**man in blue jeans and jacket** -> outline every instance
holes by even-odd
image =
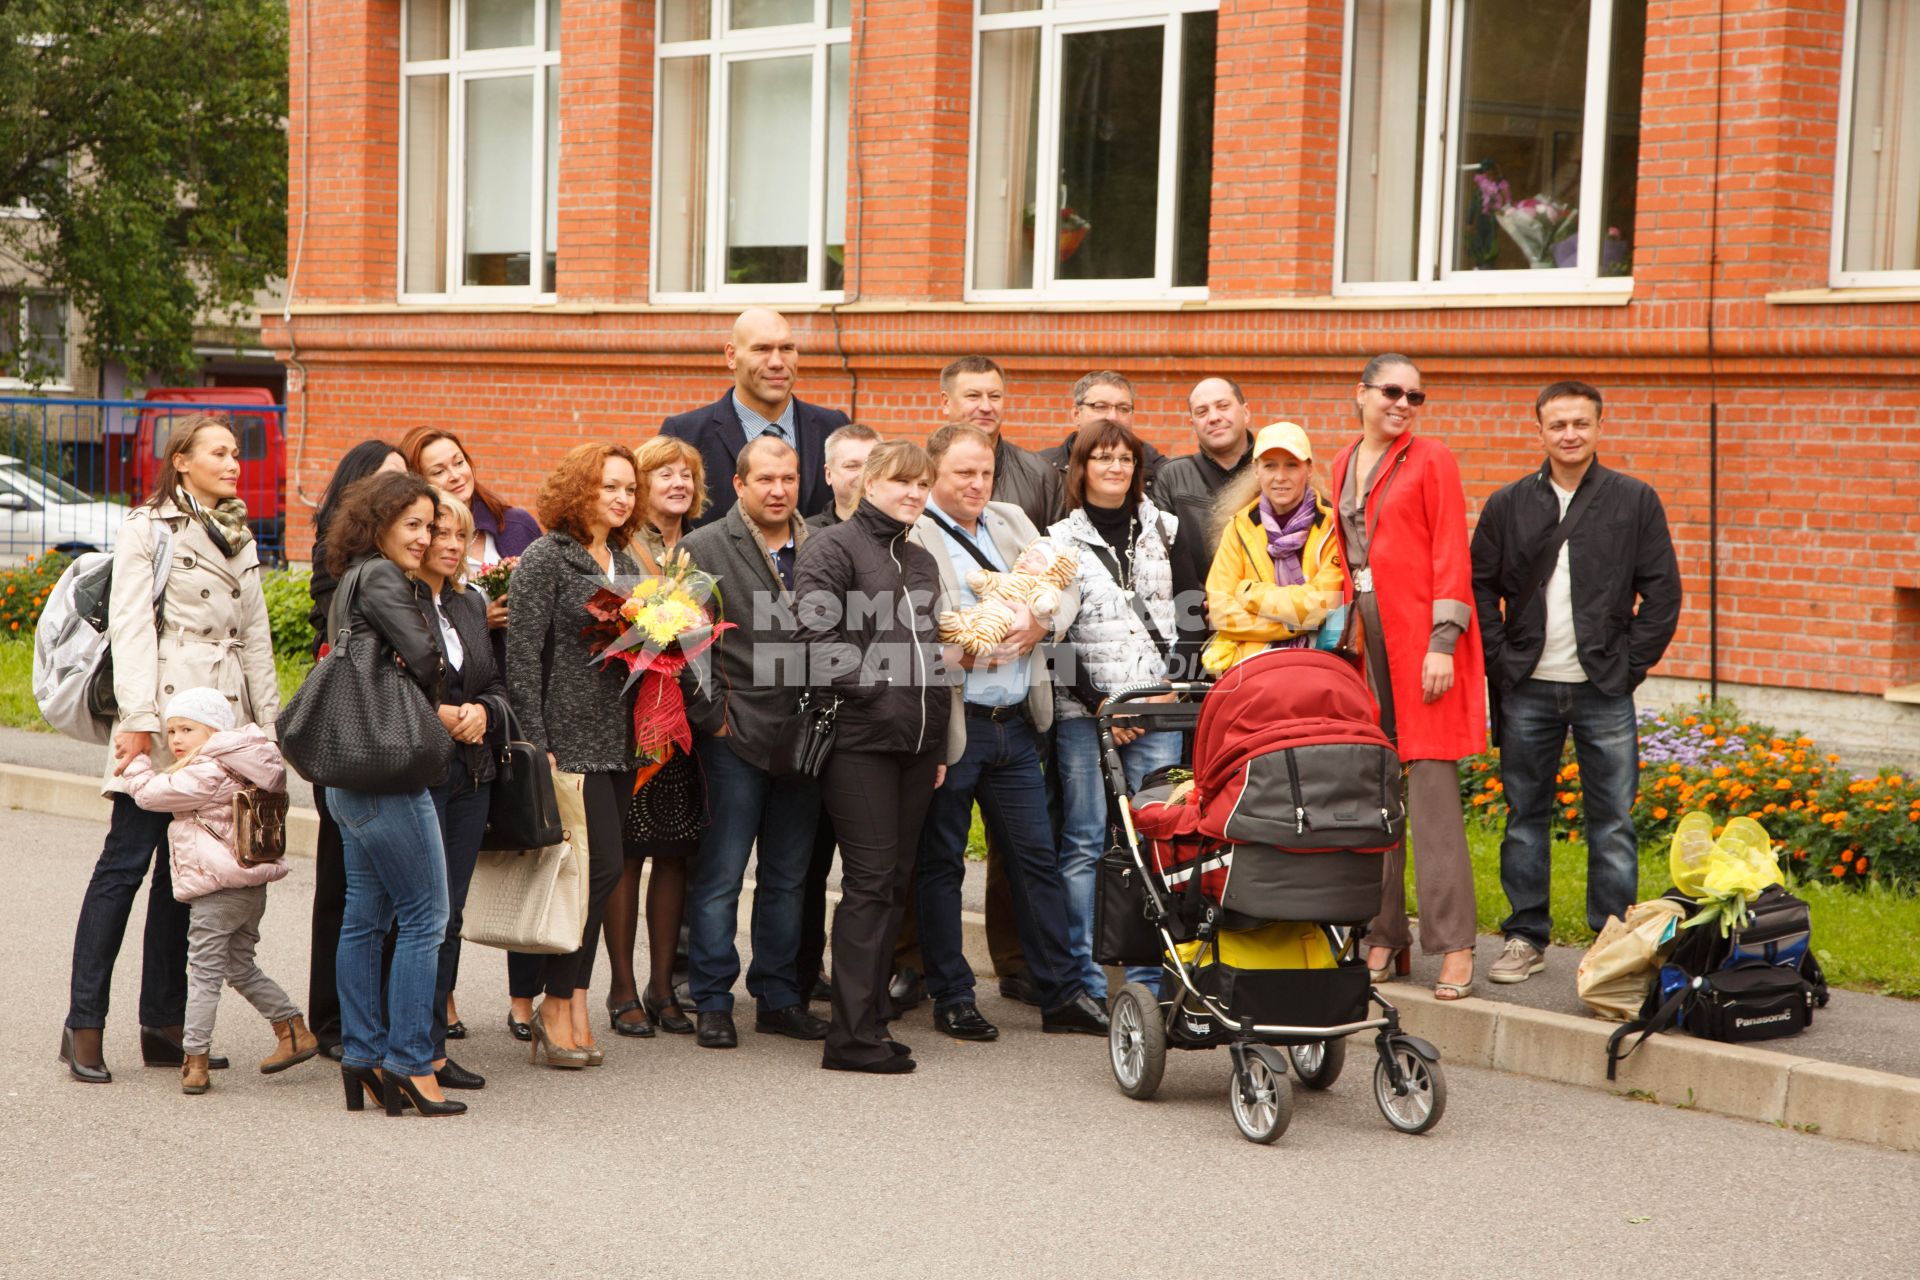
[[[798,658],[792,602],[795,559],[809,531],[797,507],[800,484],[799,458],[792,446],[764,434],[747,443],[738,454],[732,487],[739,500],[717,521],[693,531],[679,544],[698,568],[720,580],[721,619],[735,625],[710,648],[712,670],[699,680],[691,669],[682,680],[712,815],[688,884],[689,982],[696,1009],[696,1042],[706,1048],[736,1047],[732,988],[741,968],[736,944],[737,912],[749,854],[757,848],[756,888],[750,929],[753,953],[746,986],[757,1002],[756,1030],[806,1040],[824,1039],[828,1023],[808,1014],[797,971],[805,877],[812,854],[819,802],[816,780],[808,776],[774,777],[768,770],[770,750],[782,725],[797,713],[802,665],[779,662],[783,653]]]
[[[1048,814],[1038,738],[1051,724],[1052,696],[1046,665],[1032,652],[1040,639],[1064,634],[1075,612],[1078,591],[1069,586],[1051,617],[1039,618],[1024,606],[1017,610],[1012,630],[992,653],[960,661],[967,670],[948,724],[945,780],[934,792],[922,831],[915,877],[915,908],[936,1029],[959,1040],[995,1040],[999,1030],[980,1013],[975,998],[975,977],[962,951],[961,892],[971,815],[977,798],[989,833],[1004,852],[1015,926],[1042,1004],[1042,1031],[1105,1035],[1108,1020],[1074,968],[1070,947],[1071,909]],[[943,609],[962,609],[978,602],[966,579],[976,571],[1005,572],[1038,534],[1019,507],[987,501],[994,483],[995,439],[976,427],[957,423],[936,431],[928,446],[937,475],[924,513],[908,536],[931,553],[940,571]]]
[[[1540,470],[1493,493],[1483,509],[1472,543],[1473,580],[1509,816],[1501,849],[1501,878],[1513,911],[1503,923],[1506,946],[1487,974],[1493,983],[1518,983],[1543,970],[1550,931],[1549,900],[1551,816],[1563,747],[1571,731],[1583,788],[1588,852],[1588,923],[1597,933],[1609,916],[1624,916],[1638,893],[1638,845],[1631,813],[1638,785],[1638,741],[1633,692],[1663,655],[1677,628],[1682,586],[1662,503],[1651,486],[1596,461],[1603,411],[1601,392],[1584,382],[1562,381],[1543,389],[1535,405],[1545,460]]]

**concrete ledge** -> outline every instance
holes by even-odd
[[[110,819],[111,802],[102,792],[99,778],[55,770],[12,764],[0,764],[0,809],[20,809],[56,816],[104,823]],[[314,858],[317,844],[318,812],[310,808],[294,808],[289,811],[287,836],[289,856]]]
[[[1920,1080],[1833,1063],[1805,1062],[1793,1071],[1789,1084],[1783,1120],[1792,1127],[1833,1137],[1844,1138],[1907,1151],[1920,1151]]]

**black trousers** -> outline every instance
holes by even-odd
[[[800,935],[796,969],[799,989],[803,1002],[810,999],[812,990],[824,972],[824,957],[827,938],[826,921],[826,902],[827,886],[838,842],[831,819],[823,807],[818,818],[814,845],[803,888]]]
[[[595,954],[599,948],[605,905],[623,870],[625,858],[624,815],[634,790],[635,770],[608,773],[588,773],[583,776],[582,799],[586,817],[589,859],[588,880],[588,909],[581,947],[565,955],[535,956],[509,952],[509,988],[513,997],[529,997],[542,987],[548,996],[563,999],[590,986]]]
[[[318,815],[314,897],[312,906],[307,1014],[310,1029],[323,1045],[339,1044],[341,1037],[341,1012],[336,983],[336,955],[346,899],[346,880],[341,833],[326,804],[325,788],[315,785],[312,790]]]
[[[929,750],[918,755],[838,750],[828,757],[822,781],[823,800],[839,839],[842,895],[832,926],[832,1018],[822,1057],[828,1064],[861,1065],[883,1061],[892,1055],[884,1022],[895,1014],[887,994],[895,943],[909,897],[920,834],[933,793],[939,751]]]
[[[186,967],[189,905],[174,899],[165,837],[171,815],[141,810],[129,795],[114,794],[109,829],[82,902],[74,943],[67,1028],[103,1029],[108,1011],[112,973],[139,887],[152,868],[144,934],[139,1019],[142,1026],[164,1027],[183,1025],[188,991]]]

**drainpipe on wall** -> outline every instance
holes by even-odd
[[[1724,0],[1716,0],[1715,83],[1710,184],[1708,262],[1705,341],[1709,383],[1708,463],[1709,495],[1708,601],[1709,607],[1709,696],[1712,701],[1719,701],[1719,567],[1718,548],[1719,436],[1715,331],[1715,307],[1717,268],[1717,223],[1721,137],[1721,111],[1724,59]]]
[[[292,475],[291,491],[312,510],[319,504],[300,487],[309,417],[308,371],[299,356],[291,309],[295,297],[312,197],[310,178],[311,112],[311,10],[315,0],[302,0],[302,81],[300,138],[302,191],[300,217],[283,306],[283,323],[289,343],[289,363],[293,372],[288,384],[289,399],[298,394],[300,408],[298,429],[293,456],[289,465]]]

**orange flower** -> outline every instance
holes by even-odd
[[[1688,716],[1683,718],[1682,723],[1683,727],[1691,727],[1699,723],[1698,717],[1692,716]]]
[[[1793,851],[1793,859],[1797,861],[1804,861],[1807,856],[1805,848],[1798,848]]]
[[[1559,802],[1564,805],[1569,805],[1573,804],[1576,798],[1575,793],[1568,791],[1563,791],[1557,794]]]
[[[1573,807],[1567,807],[1564,811],[1565,818],[1570,821],[1576,817],[1577,813],[1577,809]]]
[[[1846,875],[1849,868],[1847,864],[1841,863],[1834,865],[1831,869],[1831,874],[1836,878],[1842,878]]]
[[[1655,807],[1652,811],[1653,818],[1657,821],[1664,821],[1669,815],[1669,810],[1664,807]]]
[[[1716,766],[1712,771],[1712,776],[1716,779],[1723,779],[1731,776],[1731,769],[1725,766]]]
[[[1739,725],[1735,727],[1734,733],[1743,735],[1751,731],[1748,725]]]
[[[1864,857],[1860,857],[1855,861],[1854,868],[1857,873],[1864,875],[1868,869],[1868,860]]]
[[[1801,736],[1795,739],[1795,745],[1804,748],[1812,747],[1814,743],[1810,737]]]
[[[1776,780],[1772,788],[1777,791],[1790,791],[1792,788],[1792,784],[1787,778],[1781,778]]]

